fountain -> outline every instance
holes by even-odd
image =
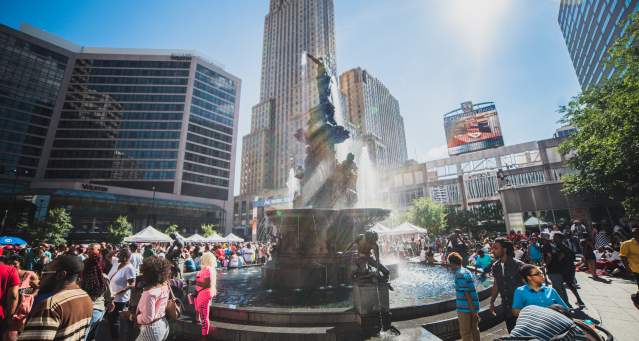
[[[391,320],[410,320],[452,311],[455,305],[452,275],[440,267],[428,267],[417,264],[397,264],[386,267],[381,265],[376,235],[366,231],[371,227],[388,216],[391,210],[365,207],[375,203],[375,178],[367,149],[359,153],[360,170],[355,163],[355,155],[342,146],[350,137],[349,131],[339,124],[336,118],[335,79],[324,59],[305,54],[303,64],[308,58],[318,66],[317,84],[320,103],[309,111],[306,129],[295,134],[296,138],[306,146],[304,166],[293,165],[287,183],[293,208],[269,211],[259,225],[258,235],[269,238],[274,244],[272,259],[260,268],[221,270],[217,281],[218,294],[214,301],[210,316],[217,328],[216,339],[231,340],[361,340],[378,334],[383,330],[392,330]],[[479,284],[481,299],[490,296],[488,287]],[[337,155],[343,155],[343,161],[338,161]],[[349,149],[358,144],[352,142]],[[395,275],[401,271],[401,279]]]

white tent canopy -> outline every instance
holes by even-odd
[[[242,242],[245,240],[237,236],[232,233],[230,233],[225,237],[224,238],[225,240],[231,242]]]
[[[164,242],[169,243],[173,241],[169,236],[159,231],[152,226],[148,226],[142,230],[134,235],[125,238],[124,241],[127,242],[143,243],[158,242]]]
[[[369,229],[369,231],[373,231],[380,235],[389,234],[387,233],[391,230],[389,228],[380,223],[376,223],[374,226]]]
[[[190,242],[200,242],[205,240],[206,238],[196,233],[184,239],[187,241]]]
[[[409,223],[405,222],[394,228],[389,230],[387,234],[390,235],[404,235],[419,234],[423,234],[427,231],[425,229],[421,228]]]
[[[404,226],[413,230],[420,234],[425,234],[427,233],[427,229],[420,227],[408,222],[403,222],[405,223],[400,224],[400,227]]]
[[[205,238],[205,241],[211,243],[220,243],[228,241],[223,237],[217,234],[217,233],[209,237]]]
[[[540,219],[534,216],[529,217],[524,223],[525,226],[537,226],[548,225],[548,223],[543,221]]]

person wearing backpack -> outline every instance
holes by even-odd
[[[84,268],[81,274],[81,288],[87,292],[93,302],[93,311],[90,325],[84,341],[94,340],[97,327],[104,317],[106,308],[106,303],[110,301],[110,291],[108,290],[108,282],[102,267],[101,245],[97,243],[93,243],[89,247],[87,251],[88,258],[84,262]]]
[[[35,272],[21,269],[21,258],[16,255],[10,255],[5,261],[6,265],[13,266],[18,272],[18,276],[20,280],[18,299],[18,304],[15,312],[8,321],[7,332],[5,340],[10,341],[15,341],[20,333],[24,328],[28,316],[33,305],[34,298],[37,293],[39,285],[39,278]]]

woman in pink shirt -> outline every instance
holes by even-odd
[[[140,334],[135,341],[163,341],[167,339],[169,335],[169,324],[165,316],[165,311],[170,295],[170,289],[168,282],[171,272],[171,263],[166,259],[155,256],[152,256],[145,259],[140,268],[145,285],[144,290],[137,306],[136,321],[140,328]]]
[[[211,300],[216,294],[216,259],[214,254],[210,252],[206,252],[202,255],[200,263],[201,269],[196,275],[196,285],[197,295],[194,301],[195,308],[202,326],[202,335],[204,339],[209,333],[210,327],[209,316]]]

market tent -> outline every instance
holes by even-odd
[[[420,227],[408,222],[403,222],[405,223],[400,224],[400,227],[404,226],[405,227],[408,229],[411,229],[415,231],[420,234],[425,234],[427,233],[427,229]]]
[[[387,233],[391,230],[389,228],[380,223],[376,223],[374,226],[369,229],[369,231],[373,231],[380,235],[389,234]]]
[[[185,237],[185,241],[190,242],[198,242],[205,241],[206,238],[196,233],[186,238]]]
[[[205,237],[205,241],[211,243],[222,243],[227,241],[224,237],[216,233],[206,238]]]
[[[412,226],[412,224],[403,223],[396,227],[391,229],[388,233],[388,235],[394,235],[392,236],[400,235],[405,235],[418,234],[422,233],[420,232]]]
[[[534,227],[547,225],[550,223],[546,222],[545,222],[538,218],[534,216],[529,217],[524,223],[525,226]]]
[[[237,236],[232,233],[229,233],[228,235],[224,237],[224,239],[230,242],[242,242],[245,240]]]
[[[124,239],[125,242],[145,243],[156,242],[161,242],[170,243],[174,241],[167,235],[159,231],[152,226],[148,226],[142,230],[134,235]]]

